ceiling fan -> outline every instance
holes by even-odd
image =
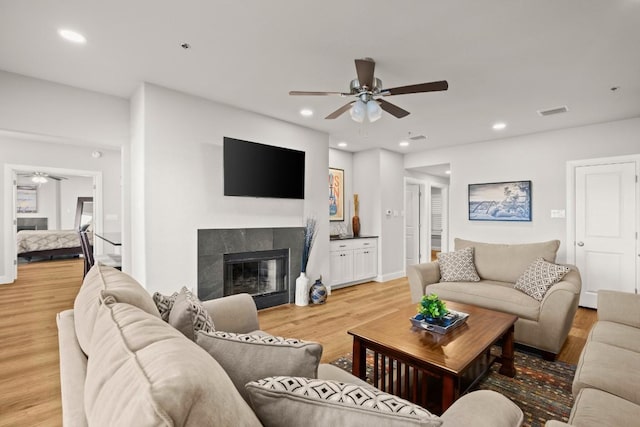
[[[372,123],[380,118],[383,110],[398,118],[403,118],[411,113],[381,98],[387,96],[427,92],[444,91],[448,90],[448,82],[444,80],[385,89],[382,86],[382,81],[374,76],[375,62],[372,58],[355,59],[357,78],[351,81],[349,92],[290,91],[289,95],[306,95],[319,96],[338,95],[344,97],[354,96],[356,100],[350,102],[328,115],[325,119],[335,119],[350,109],[352,120],[361,123],[366,115]]]
[[[48,179],[51,179],[59,181],[68,179],[66,177],[50,175],[48,173],[40,172],[30,172],[26,173],[18,173],[18,176],[31,178],[32,182],[37,183],[44,183],[48,182]]]

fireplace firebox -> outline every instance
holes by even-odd
[[[289,249],[270,250],[234,253],[224,254],[223,259],[224,266],[223,271],[223,278],[224,296],[232,295],[240,293],[247,293],[253,296],[258,309],[286,303],[289,303]]]

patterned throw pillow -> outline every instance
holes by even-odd
[[[540,302],[550,287],[561,280],[571,269],[565,266],[555,264],[545,261],[543,258],[539,257],[529,266],[516,282],[514,288],[523,292]]]
[[[248,393],[245,387],[247,383],[267,377],[279,375],[294,376],[317,378],[318,367],[322,354],[322,346],[318,343],[267,335],[249,335],[216,331],[208,333],[202,332],[197,333],[196,343],[207,351],[225,370],[240,393],[247,402],[249,401]]]
[[[480,280],[474,264],[474,254],[473,247],[468,247],[457,251],[445,253],[439,253],[437,257],[440,269],[441,278],[439,282],[476,282]]]
[[[322,425],[381,425],[394,427],[398,426],[430,426],[437,427],[442,425],[441,419],[424,409],[401,398],[385,393],[374,388],[327,380],[320,380],[298,377],[275,376],[248,383],[246,386],[254,411],[264,426],[305,425],[311,420],[322,420]]]
[[[169,324],[180,331],[191,340],[195,341],[195,333],[200,330],[207,332],[215,330],[212,318],[200,300],[187,288],[183,287],[175,298],[172,309],[169,314]]]
[[[170,312],[174,304],[175,300],[178,295],[178,292],[174,292],[172,295],[168,296],[155,292],[153,295],[153,299],[159,312],[162,319],[166,322],[168,322]]]

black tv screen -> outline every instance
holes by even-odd
[[[277,198],[304,199],[305,175],[305,152],[224,137],[223,151],[224,185],[224,196],[237,196]]]

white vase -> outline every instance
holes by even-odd
[[[296,279],[295,298],[295,304],[299,306],[307,306],[309,302],[309,278],[307,277],[305,272],[301,272],[299,277]]]

